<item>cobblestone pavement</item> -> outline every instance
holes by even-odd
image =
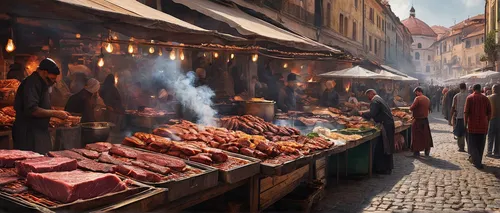
[[[395,168],[392,175],[378,175],[369,179],[357,180],[351,180],[328,189],[325,198],[316,207],[315,212],[352,212],[393,211],[397,212],[418,211],[477,211],[481,212],[500,211],[500,159],[484,158],[485,169],[479,170],[474,167],[467,161],[468,154],[458,152],[458,148],[451,132],[452,129],[442,117],[440,113],[434,113],[430,116],[431,128],[435,146],[431,151],[431,157],[423,157],[416,159],[412,157],[410,152],[398,153],[394,155]]]

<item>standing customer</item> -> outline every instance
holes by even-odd
[[[488,131],[488,122],[491,117],[491,107],[489,99],[485,96],[481,94],[481,85],[477,84],[473,86],[473,93],[467,97],[466,102],[464,113],[465,117],[465,120],[468,133],[469,152],[470,156],[469,160],[473,163],[476,168],[481,169],[483,168],[482,161],[485,143],[486,135]]]
[[[70,114],[64,111],[52,110],[51,107],[49,89],[56,81],[57,77],[60,73],[59,69],[56,64],[52,59],[47,58],[41,61],[36,71],[26,78],[23,81],[19,87],[15,98],[14,107],[16,111],[16,118],[13,127],[13,131],[14,149],[34,151],[40,153],[46,153],[52,149],[52,144],[49,132],[49,121],[51,117],[56,117],[62,119],[67,119]]]
[[[412,139],[411,149],[414,153],[414,156],[420,156],[420,151],[425,151],[425,155],[429,156],[430,152],[430,148],[433,147],[433,143],[429,124],[428,117],[431,107],[429,98],[424,95],[421,87],[417,87],[413,90],[416,97],[413,103],[410,108],[413,114],[414,120],[411,129],[411,135]]]
[[[395,129],[393,116],[389,107],[385,101],[379,96],[377,94],[374,89],[370,89],[365,92],[365,94],[371,102],[370,107],[370,111],[365,113],[360,112],[361,116],[367,119],[373,119],[377,123],[382,124],[381,134],[382,136],[375,144],[373,147],[373,169],[375,173],[384,174],[391,174],[393,167],[393,153],[395,149],[394,142]]]
[[[490,101],[492,111],[491,115],[491,119],[489,123],[488,138],[487,155],[490,156],[494,155],[496,157],[500,157],[500,93],[500,85],[497,84],[492,87],[493,94],[488,97]]]
[[[453,99],[452,110],[452,119],[454,119],[452,123],[453,127],[453,132],[454,134],[457,138],[457,143],[459,148],[458,152],[465,152],[466,131],[464,117],[464,112],[466,100],[469,94],[465,83],[461,83],[459,86],[460,90],[460,93],[456,94]]]

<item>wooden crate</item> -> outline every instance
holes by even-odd
[[[309,171],[309,165],[306,165],[288,174],[280,176],[268,177],[264,178],[260,180],[260,196],[259,194],[260,206],[259,204],[260,210],[265,209],[291,192],[302,182],[307,175]]]

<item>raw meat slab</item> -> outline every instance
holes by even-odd
[[[15,162],[17,172],[20,176],[24,177],[30,172],[41,173],[50,172],[71,171],[77,169],[77,162],[75,159],[71,159],[66,157],[42,157],[38,158],[30,159]]]

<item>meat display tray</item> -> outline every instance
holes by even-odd
[[[238,158],[249,161],[250,163],[242,166],[231,168],[233,169],[225,170],[219,169],[219,177],[220,181],[224,181],[223,182],[232,184],[251,177],[259,173],[260,171],[260,160],[255,158],[250,157],[235,153],[228,152],[224,151],[228,156],[232,156],[233,157]]]
[[[56,201],[53,201],[42,195],[30,189],[26,192],[18,194],[12,194],[4,192],[0,192],[1,211],[2,210],[9,212],[19,211],[20,212],[85,212],[114,203],[120,202],[124,200],[129,199],[137,195],[146,193],[154,190],[153,187],[133,181],[129,181],[131,188],[123,191],[112,193],[86,200],[79,200],[69,203],[60,203]],[[49,201],[54,205],[48,205]],[[27,197],[32,199],[25,198]]]
[[[218,169],[198,163],[181,159],[188,165],[195,168],[199,169],[203,171],[202,173],[187,177],[183,177],[179,179],[170,180],[159,182],[151,182],[135,180],[137,181],[151,186],[164,188],[168,188],[168,195],[167,197],[168,201],[173,201],[182,197],[193,194],[206,189],[217,186],[218,182]],[[149,150],[142,149],[135,147],[127,147],[138,150],[144,152],[158,154],[163,155],[167,155],[162,153],[153,152]],[[168,155],[170,157],[174,157],[172,156]]]
[[[171,119],[176,117],[176,115],[174,114],[167,114],[163,116],[146,116],[134,114],[126,114],[131,125],[138,127],[150,129],[156,128],[158,126],[166,123]]]
[[[303,156],[296,159],[285,162],[281,164],[273,164],[262,162],[261,165],[261,174],[265,176],[279,176],[284,175],[290,173],[303,166],[307,164],[312,160],[312,156],[308,155],[310,156]]]

